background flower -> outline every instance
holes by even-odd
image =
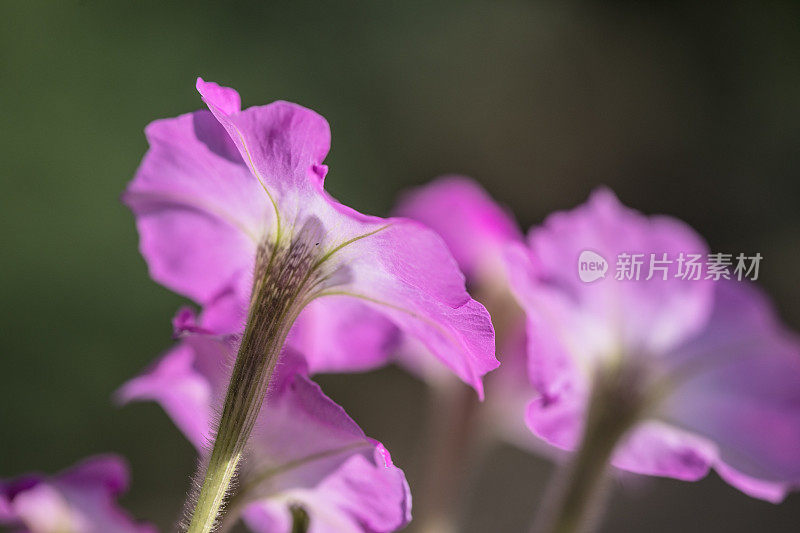
[[[0,525],[12,528],[16,531],[34,533],[156,533],[154,527],[136,522],[116,504],[116,498],[128,488],[128,468],[123,459],[112,455],[90,457],[67,470],[54,475],[31,474],[8,480],[0,480]]]
[[[569,212],[554,213],[530,233],[528,249],[516,248],[509,255],[513,287],[528,316],[529,369],[533,383],[542,395],[528,409],[528,423],[535,434],[560,447],[574,450],[585,426],[589,402],[614,401],[620,408],[616,415],[620,420],[628,409],[633,411],[632,427],[614,453],[611,464],[637,473],[695,480],[705,476],[712,465],[725,480],[751,496],[779,502],[791,488],[800,485],[800,459],[794,451],[800,446],[800,343],[779,322],[766,298],[746,281],[690,281],[676,277],[675,264],[664,281],[659,274],[651,279],[616,280],[611,273],[605,278],[587,284],[576,275],[582,250],[593,250],[613,265],[621,252],[677,258],[681,252],[706,254],[706,244],[686,225],[675,219],[660,216],[646,217],[622,205],[610,191],[602,189],[594,193],[587,203]]]

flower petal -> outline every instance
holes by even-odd
[[[287,345],[303,354],[307,361],[311,373],[365,371],[385,364],[391,355],[399,340],[397,327],[381,314],[359,300],[343,296],[333,296],[312,301],[303,311],[293,327],[287,340]]]
[[[169,351],[150,369],[123,385],[117,393],[117,399],[123,404],[133,401],[152,400],[158,402],[188,439],[199,450],[205,450],[213,432],[213,413],[216,402],[224,393],[229,364],[234,352],[226,342],[206,335],[188,335],[179,344]]]
[[[257,500],[245,510],[245,519],[258,531],[272,531],[271,527],[286,523],[289,505],[299,501],[324,524],[331,512],[345,523],[370,525],[372,531],[393,531],[409,521],[410,496],[403,472],[393,465],[383,446],[365,436],[361,428],[308,377],[308,365],[303,357],[287,348],[279,360],[257,422],[248,444],[248,457],[240,474],[240,490],[247,490],[248,498]],[[150,399],[157,401],[199,450],[203,450],[211,431],[211,412],[221,402],[229,378],[230,362],[236,351],[236,345],[209,334],[189,332],[203,329],[204,323],[197,324],[194,318],[181,311],[175,321],[188,327],[179,344],[159,361],[154,368],[123,386],[119,394],[124,401]],[[346,499],[338,499],[332,492],[340,491],[349,488]]]
[[[140,239],[140,249],[148,264],[152,277],[166,286],[203,304],[217,296],[236,275],[249,275],[252,270],[256,246],[265,232],[271,216],[270,207],[262,190],[245,165],[225,131],[209,112],[201,111],[151,123],[146,130],[150,148],[123,198],[136,216]]]
[[[48,533],[56,531],[73,531],[77,533],[155,533],[155,528],[145,524],[138,524],[126,513],[116,505],[114,499],[128,487],[128,469],[123,459],[112,454],[90,458],[55,476],[32,475],[7,482],[0,480],[0,524],[24,528],[32,533]]]
[[[627,435],[614,453],[612,464],[617,467],[638,474],[669,477],[689,481],[695,481],[707,476],[716,455],[716,448],[712,443],[694,434],[655,420],[651,420],[640,424]]]
[[[471,283],[482,271],[487,276],[496,276],[502,271],[501,254],[503,247],[512,242],[522,242],[522,235],[511,214],[497,205],[481,186],[471,179],[460,176],[444,176],[403,196],[395,211],[398,216],[410,218],[423,223],[435,231],[443,238],[460,267]]]
[[[719,449],[719,473],[747,492],[749,486],[754,491],[759,491],[747,477],[794,488],[800,486],[800,457],[797,452],[800,447],[800,342],[784,330],[764,295],[745,282],[717,283],[715,308],[706,330],[676,351],[673,358],[684,363],[677,370],[676,382],[662,409],[665,417],[674,423],[714,441]]]
[[[647,280],[650,253],[659,258],[665,253],[674,261],[681,252],[701,254],[705,257],[706,247],[701,238],[689,227],[677,219],[661,216],[647,217],[622,205],[610,190],[601,189],[594,192],[587,203],[571,211],[551,214],[541,227],[532,230],[529,237],[530,252],[535,261],[536,275],[541,284],[556,288],[572,301],[575,312],[586,318],[573,320],[583,331],[570,331],[573,337],[593,336],[594,354],[572,354],[581,357],[610,357],[622,355],[619,350],[636,351],[635,358],[662,353],[702,328],[711,306],[711,282],[675,279],[676,268],[674,264],[664,281],[657,272],[652,279]],[[606,278],[590,283],[583,283],[578,276],[579,257],[583,251],[591,251],[603,257],[610,266]],[[638,280],[616,280],[613,273],[616,260],[623,253],[642,253],[647,261]],[[520,302],[527,309],[536,306],[535,301],[525,300]]]
[[[360,524],[358,531],[394,531],[410,521],[410,497],[403,472],[393,465],[387,451],[380,444],[368,438],[343,409],[323,394],[319,386],[306,376],[307,367],[302,358],[288,351],[283,355],[251,440],[249,465],[242,476],[243,487],[260,482],[265,492],[261,500],[281,500],[288,504],[301,503],[310,515],[313,531],[340,531],[331,524],[327,528],[315,529],[314,523]]]
[[[358,298],[391,319],[405,333],[419,340],[452,371],[478,392],[481,398],[483,393],[482,376],[499,365],[494,355],[494,332],[488,312],[466,292],[463,277],[441,238],[428,228],[407,219],[390,219],[376,231],[364,233],[365,237],[350,243],[336,252],[336,262],[346,266],[350,281],[335,288],[327,294],[343,294]],[[365,230],[375,225],[365,225]]]
[[[330,148],[330,131],[327,121],[315,112],[296,104],[279,101],[267,105],[248,108],[243,111],[234,110],[223,90],[229,90],[197,78],[197,88],[211,111],[228,132],[230,137],[238,149],[243,159],[277,204],[284,204],[298,192],[305,191],[315,185],[320,185],[326,171],[322,163]]]

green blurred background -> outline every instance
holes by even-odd
[[[386,215],[399,191],[449,171],[474,175],[528,227],[551,211],[579,204],[596,184],[610,184],[623,201],[646,212],[666,212],[685,219],[708,238],[714,251],[762,252],[762,279],[789,325],[800,330],[800,290],[796,279],[800,254],[800,7],[796,4],[730,4],[706,6],[496,2],[338,2],[325,7],[286,3],[168,5],[164,2],[7,2],[0,3],[0,167],[1,259],[0,477],[35,469],[54,471],[92,453],[112,451],[126,455],[133,467],[133,487],[123,501],[136,515],[168,528],[177,514],[195,462],[193,451],[156,406],[143,404],[117,409],[110,402],[112,391],[170,345],[170,317],[183,300],[152,282],[139,255],[132,216],[117,200],[147,147],[141,130],[149,121],[202,107],[193,85],[197,75],[238,88],[246,106],[283,98],[305,104],[328,117],[334,134],[327,187],[344,202],[366,212]],[[713,476],[699,483],[630,479],[615,495],[604,531],[798,531],[800,498],[794,495],[778,507],[745,497]],[[424,414],[424,386],[402,372],[391,368],[363,375],[323,377],[322,384],[371,435],[385,442],[414,485],[421,456],[418,440]],[[547,462],[509,447],[499,447],[483,467],[473,470],[463,531],[525,531],[551,469]]]

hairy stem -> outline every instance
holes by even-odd
[[[224,505],[248,439],[252,431],[265,398],[271,377],[287,335],[301,309],[305,288],[314,281],[311,277],[314,258],[309,252],[309,248],[314,246],[313,239],[302,238],[285,247],[261,248],[256,263],[256,273],[247,323],[228,386],[214,442],[200,490],[193,507],[187,531],[191,533],[209,533],[215,530],[224,514]]]

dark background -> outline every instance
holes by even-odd
[[[95,452],[116,451],[130,458],[134,485],[123,501],[134,513],[166,529],[177,514],[195,461],[193,451],[157,406],[144,403],[118,410],[109,402],[112,391],[170,345],[170,317],[183,300],[152,282],[138,253],[133,219],[117,200],[147,147],[141,130],[149,121],[202,107],[193,85],[196,75],[238,88],[246,106],[288,98],[326,115],[334,133],[327,187],[344,202],[368,213],[386,215],[399,191],[450,171],[474,176],[528,228],[552,210],[576,206],[597,184],[609,184],[625,202],[646,212],[671,213],[691,223],[717,251],[763,253],[761,278],[789,325],[800,327],[800,290],[796,281],[800,249],[800,24],[797,4],[655,5],[413,1],[360,4],[339,1],[328,7],[262,3],[230,5],[67,2],[3,2],[0,6],[0,243],[0,358],[0,477],[35,469],[54,471]],[[712,475],[704,481],[636,480],[617,490],[604,531],[796,531],[800,518],[800,496],[792,496],[780,507],[746,497]],[[371,435],[386,443],[415,486],[425,387],[395,368],[364,375],[323,377],[323,385]],[[548,462],[510,447],[500,447],[473,473],[465,532],[525,531],[551,468]]]

